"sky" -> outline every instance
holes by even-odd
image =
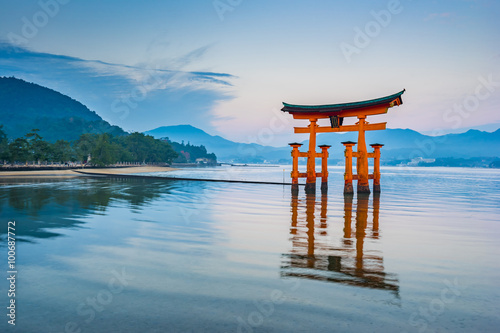
[[[145,131],[162,126],[188,124],[235,141],[278,146],[304,138],[293,134],[293,127],[305,124],[280,111],[283,102],[294,104],[330,104],[364,100],[387,96],[405,89],[402,106],[389,109],[389,113],[367,119],[372,122],[386,121],[389,128],[408,128],[432,135],[465,131],[470,128],[492,131],[500,127],[500,2],[492,0],[450,0],[428,1],[420,0],[360,1],[236,0],[130,1],[62,0],[16,1],[0,0],[0,76],[15,76],[59,91],[83,103],[113,125],[118,125],[129,131]]]

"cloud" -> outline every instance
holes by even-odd
[[[212,106],[219,101],[231,98],[233,86],[232,81],[237,78],[231,74],[200,71],[187,71],[182,69],[197,61],[209,50],[210,46],[198,48],[176,59],[167,61],[161,60],[135,65],[117,64],[99,60],[88,60],[69,56],[38,52],[0,41],[0,76],[15,76],[51,88],[78,100],[113,124],[119,125],[129,130],[147,130],[158,126],[188,123],[206,128],[210,123]]]
[[[232,86],[228,79],[235,78],[232,75],[223,73],[203,72],[191,72],[173,69],[166,69],[154,64],[145,64],[142,66],[136,66],[112,63],[98,60],[87,60],[75,57],[36,52],[4,42],[0,42],[0,54],[6,61],[7,59],[21,61],[26,60],[45,61],[63,67],[71,66],[76,68],[81,67],[90,68],[94,75],[101,76],[120,76],[127,77],[133,80],[137,78],[137,73],[148,73],[155,72],[162,75],[182,75],[185,79],[191,83],[198,81],[213,83],[217,85],[223,85]],[[195,61],[206,52],[209,46],[197,49],[179,58],[176,67],[180,68]]]

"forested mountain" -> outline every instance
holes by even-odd
[[[218,159],[215,154],[207,152],[204,146],[200,146],[159,140],[141,133],[128,133],[119,127],[111,125],[80,102],[58,92],[42,86],[12,77],[0,77],[0,162],[6,161],[12,163],[86,161],[90,155],[93,164],[107,165],[119,162],[169,163],[176,158],[181,162],[195,162],[197,158],[206,158],[214,162]]]
[[[9,138],[13,139],[21,137],[35,128],[40,129],[39,135],[49,142],[54,142],[60,139],[70,141],[78,139],[80,135],[85,133],[98,134],[107,133],[117,137],[126,133],[120,127],[111,125],[81,103],[69,97],[51,89],[13,77],[0,77],[0,123]]]

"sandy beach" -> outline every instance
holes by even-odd
[[[32,170],[28,171],[0,171],[0,178],[33,177],[75,177],[84,176],[86,175],[73,170]],[[85,169],[77,169],[78,171],[82,171],[88,174],[94,173],[103,174],[131,174],[155,172],[164,172],[176,170],[175,168],[166,167],[144,166],[138,167],[111,168]]]

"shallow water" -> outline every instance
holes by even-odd
[[[16,220],[18,278],[16,288],[17,317],[15,331],[8,327],[6,315],[0,323],[0,331],[41,332],[272,332],[497,332],[500,325],[499,250],[500,224],[500,170],[447,168],[382,168],[382,195],[343,197],[342,192],[343,168],[331,167],[329,195],[306,196],[302,189],[297,197],[291,197],[289,186],[136,179],[115,180],[101,179],[46,179],[2,180],[0,190],[2,272],[7,273],[6,225],[8,220]],[[232,179],[282,181],[284,168],[287,182],[290,169],[286,167],[224,167],[174,171],[169,175]],[[0,283],[0,298],[7,307],[7,283]]]

